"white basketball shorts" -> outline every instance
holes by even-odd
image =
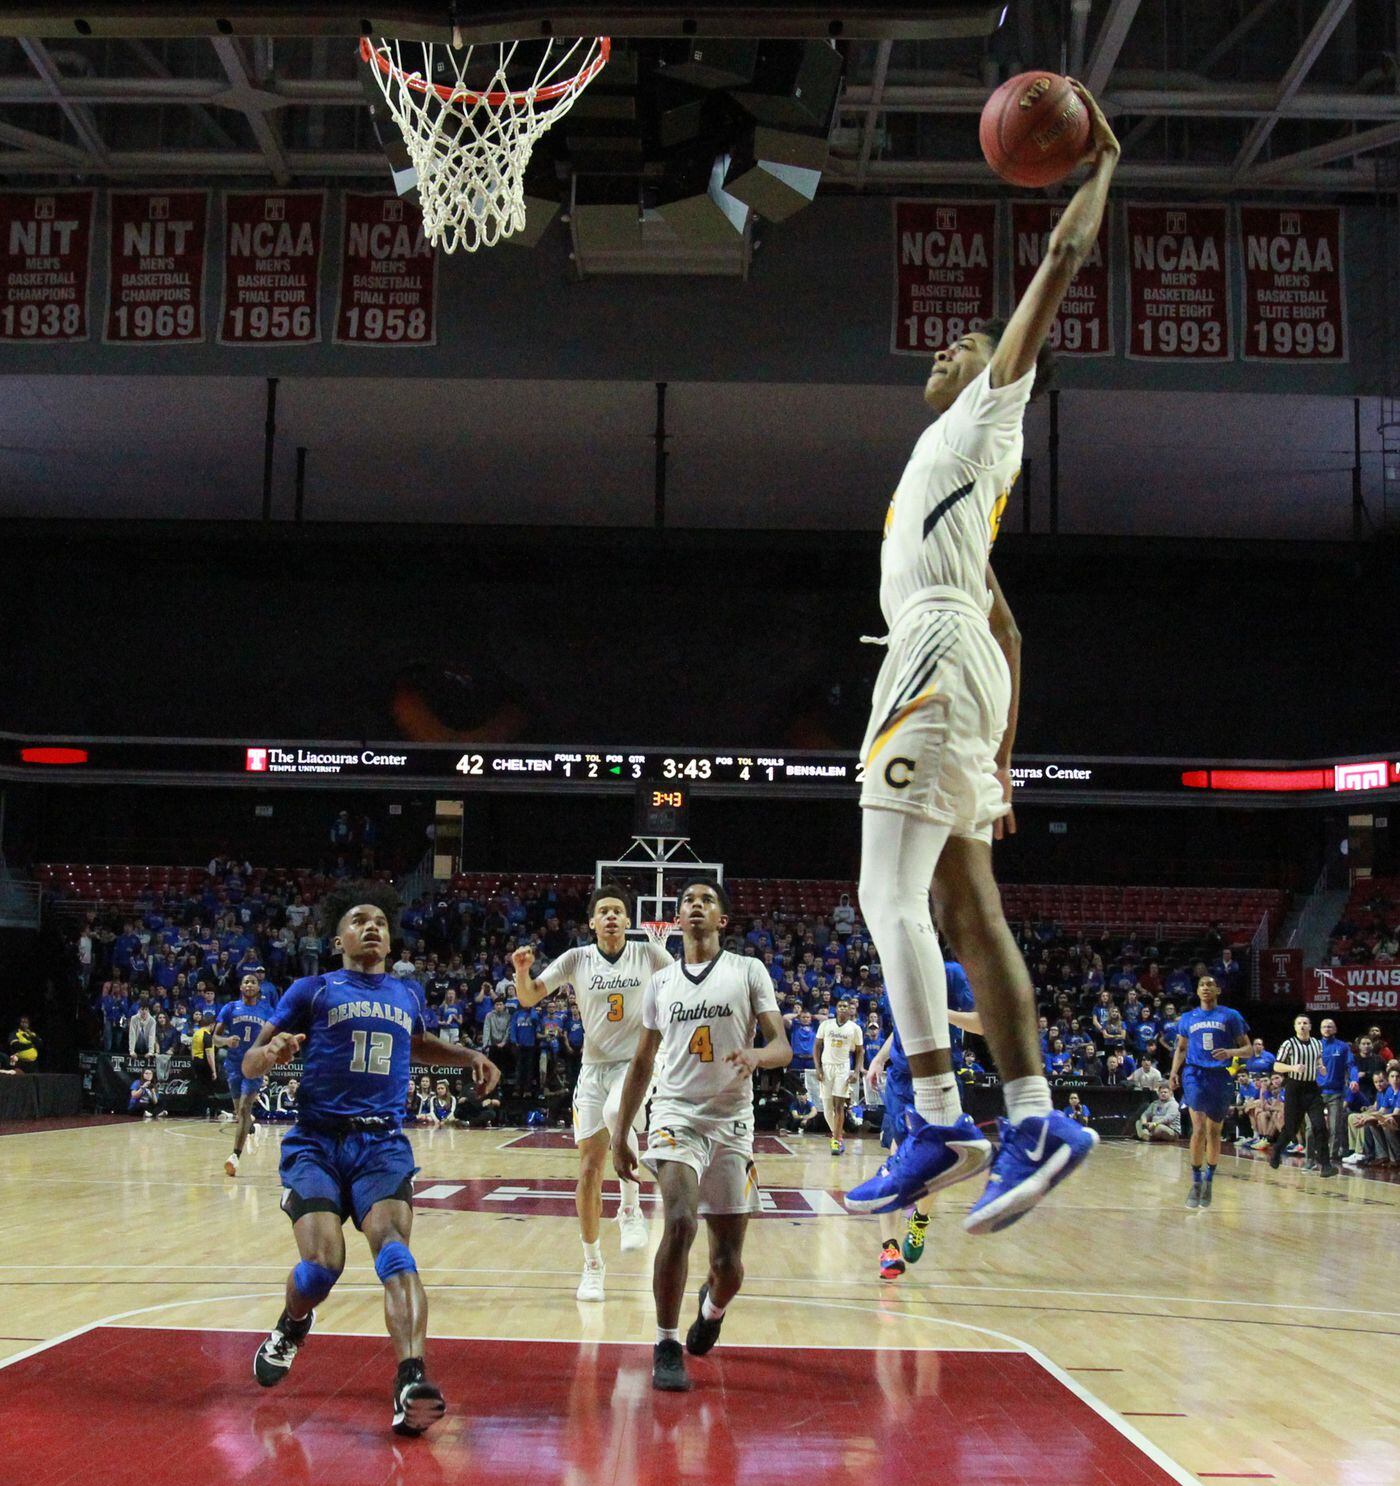
[[[614,1131],[620,1107],[620,1099],[629,1061],[613,1061],[600,1063],[585,1063],[581,1067],[573,1093],[573,1135],[576,1144],[603,1130]],[[635,1117],[633,1129],[643,1129],[645,1114],[645,1101]]]
[[[647,1148],[641,1160],[655,1175],[660,1165],[672,1160],[689,1166],[699,1178],[699,1216],[715,1216],[756,1213],[762,1207],[753,1150],[752,1126],[748,1121],[736,1121],[711,1132],[664,1114],[648,1130]]]

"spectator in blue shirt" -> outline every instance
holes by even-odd
[[[1142,1005],[1137,1022],[1129,1029],[1133,1048],[1139,1056],[1146,1054],[1157,1044],[1159,1025],[1153,1018],[1149,1008]]]
[[[1082,1102],[1080,1095],[1076,1092],[1072,1092],[1069,1096],[1067,1105],[1064,1112],[1076,1123],[1082,1126],[1088,1126],[1092,1118],[1090,1108]]]
[[[1391,1067],[1385,1085],[1379,1089],[1373,1107],[1353,1117],[1356,1127],[1362,1132],[1363,1152],[1360,1157],[1353,1155],[1344,1158],[1348,1166],[1363,1166],[1383,1162],[1400,1163],[1400,1067]]]
[[[536,1051],[539,1039],[540,1017],[537,1011],[516,1006],[511,1015],[509,1039],[514,1051],[514,1085],[517,1092],[524,1093],[534,1088],[538,1073]]]
[[[1331,1155],[1334,1162],[1341,1160],[1348,1152],[1348,1130],[1346,1096],[1357,1087],[1360,1076],[1351,1046],[1337,1036],[1337,1024],[1330,1016],[1321,1022],[1321,1063],[1318,1080],[1323,1096]]]
[[[1256,1037],[1252,1043],[1252,1049],[1250,1057],[1246,1059],[1243,1066],[1246,1071],[1257,1079],[1261,1076],[1266,1076],[1271,1073],[1276,1060],[1274,1054],[1266,1049],[1262,1039]]]

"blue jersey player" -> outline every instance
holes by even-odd
[[[427,1300],[411,1252],[413,1150],[401,1127],[411,1079],[410,1059],[469,1069],[479,1095],[490,1093],[500,1073],[480,1052],[436,1039],[424,1031],[424,994],[417,982],[384,973],[400,899],[385,883],[368,883],[337,888],[320,906],[324,934],[341,955],[344,968],[297,980],[289,988],[243,1061],[243,1076],[260,1079],[272,1066],[303,1057],[295,1126],[284,1139],[281,1152],[282,1207],[292,1221],[300,1258],[287,1279],[284,1312],[254,1358],[254,1377],[265,1387],[283,1379],[311,1330],[315,1307],[326,1299],[344,1269],[346,1254],[342,1224],[348,1216],[366,1236],[384,1292],[386,1324],[399,1362],[393,1393],[392,1429],[401,1435],[420,1435],[445,1412],[444,1399],[424,1370]]]
[[[255,1043],[272,1013],[263,997],[263,986],[256,974],[243,975],[240,984],[240,999],[226,1004],[217,1014],[214,1039],[215,1045],[226,1049],[225,1071],[233,1106],[235,1129],[233,1151],[224,1164],[226,1175],[236,1176],[244,1146],[254,1122],[254,1107],[263,1087],[263,1078],[244,1078],[242,1071],[243,1058]]]
[[[883,1082],[884,1098],[881,1143],[894,1154],[906,1130],[908,1113],[915,1108],[908,1060],[887,994],[881,997],[882,1020],[888,1020],[893,1030],[872,1060],[867,1075],[872,1089],[878,1090]],[[975,1010],[972,990],[962,966],[954,960],[946,960],[950,1046],[955,1058],[960,1059],[964,1031],[981,1035],[982,1023]],[[922,1258],[930,1216],[916,1202],[910,1209],[902,1247],[894,1237],[883,1240],[879,1272],[884,1279],[894,1279],[904,1272],[906,1261],[911,1264]]]
[[[1247,1056],[1253,1051],[1246,1022],[1237,1010],[1219,1005],[1220,989],[1213,976],[1202,976],[1197,985],[1199,1008],[1187,1011],[1179,1020],[1171,1074],[1172,1088],[1182,1090],[1182,1102],[1192,1113],[1190,1147],[1193,1180],[1186,1206],[1195,1209],[1211,1206],[1214,1175],[1220,1156],[1222,1123],[1234,1099],[1234,1081],[1227,1066],[1234,1058]]]

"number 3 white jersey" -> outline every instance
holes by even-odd
[[[570,949],[553,961],[536,979],[549,993],[568,983],[574,990],[584,1028],[583,1064],[591,1064],[631,1060],[641,1033],[643,996],[649,980],[659,970],[674,963],[662,947],[649,941],[628,940],[616,958],[609,958],[596,944]]]
[[[984,614],[991,605],[984,571],[1023,455],[1022,419],[1034,382],[1034,371],[1004,387],[992,388],[985,369],[919,439],[887,511],[882,552],[880,602],[885,621],[893,632],[902,607],[926,589],[948,587],[966,594]]]
[[[778,1011],[772,979],[760,961],[723,950],[716,959],[703,967],[674,962],[653,977],[644,996],[642,1025],[661,1034],[650,1120],[652,1129],[671,1123],[705,1129],[739,1120],[753,1121],[753,1079],[726,1061],[730,1053],[753,1046],[761,1013]]]

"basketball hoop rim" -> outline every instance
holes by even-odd
[[[594,38],[599,51],[579,73],[566,80],[535,89],[479,91],[428,82],[418,75],[405,73],[366,36],[360,40],[360,54],[363,61],[376,65],[385,76],[391,77],[402,86],[421,94],[433,93],[445,104],[463,103],[500,108],[512,103],[529,104],[554,101],[586,86],[609,61],[611,53],[611,38],[605,36]]]

